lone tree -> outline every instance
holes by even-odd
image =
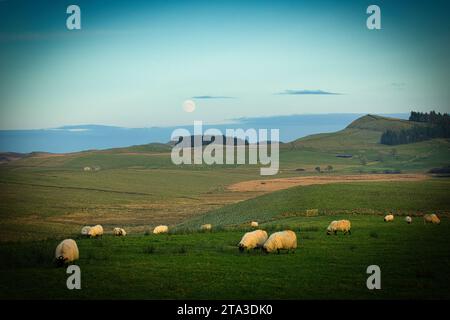
[[[326,168],[327,171],[330,172],[334,169],[333,168],[331,165],[328,165]]]
[[[318,166],[314,169],[319,173],[321,172],[321,170],[320,166]]]

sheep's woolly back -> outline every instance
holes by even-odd
[[[249,250],[255,248],[262,247],[268,238],[267,232],[263,230],[256,230],[254,231],[245,233],[238,245],[240,249],[245,249]]]
[[[96,225],[93,227],[91,227],[88,233],[89,236],[91,237],[95,237],[103,235],[103,227],[100,225]]]
[[[290,230],[278,232],[272,234],[264,244],[263,247],[267,252],[272,252],[283,249],[286,250],[297,249],[297,238],[294,232]]]
[[[348,220],[339,220],[337,221],[332,221],[327,228],[327,233],[329,234],[333,232],[334,233],[338,232],[336,231],[341,231],[345,233],[350,232],[351,228],[351,222]]]
[[[351,224],[349,220],[338,220],[335,226],[337,231],[347,232],[350,231],[351,228]]]
[[[384,219],[385,222],[392,222],[394,219],[394,215],[390,214],[389,214],[385,216]]]
[[[438,216],[435,214],[425,214],[424,217],[424,222],[427,223],[440,224],[440,220]]]
[[[256,228],[259,226],[258,222],[254,221],[251,222],[251,227]]]
[[[55,253],[55,258],[58,262],[63,263],[68,263],[76,260],[79,259],[79,251],[76,242],[72,239],[66,239],[61,242],[60,242],[56,248]]]
[[[83,235],[87,236],[89,233],[90,228],[91,230],[91,226],[84,226],[81,230],[81,235]]]
[[[160,226],[155,227],[153,231],[154,234],[167,233],[168,233],[168,226],[164,225],[160,225]]]
[[[199,228],[202,230],[210,230],[212,229],[212,225],[210,224],[204,224]]]
[[[113,229],[113,234],[116,236],[126,236],[127,233],[126,232],[123,228],[119,228],[117,227]]]

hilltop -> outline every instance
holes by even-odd
[[[303,148],[312,149],[330,152],[343,152],[347,151],[352,152],[359,150],[375,149],[386,150],[386,147],[380,144],[380,140],[383,133],[387,130],[395,130],[408,129],[422,124],[401,119],[384,117],[375,115],[368,114],[357,119],[349,124],[345,129],[332,133],[328,133],[312,135],[295,140],[288,144],[290,148]]]
[[[387,130],[391,130],[404,129],[411,128],[414,124],[407,120],[402,119],[392,118],[369,114],[364,116],[357,119],[349,124],[345,129],[351,129],[370,130],[379,132],[383,132]]]

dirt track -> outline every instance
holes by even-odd
[[[380,181],[420,181],[430,178],[426,175],[422,174],[366,174],[362,175],[347,175],[327,176],[323,175],[317,176],[313,176],[295,177],[274,179],[262,180],[253,180],[241,182],[228,186],[228,190],[236,192],[261,192],[265,193],[285,189],[296,186],[303,186],[336,183],[342,183]]]

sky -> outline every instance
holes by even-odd
[[[195,119],[211,124],[221,124],[238,118],[301,114],[352,113],[406,113],[412,110],[450,112],[450,26],[448,1],[268,1],[260,0],[170,1],[102,1],[96,0],[44,1],[0,0],[0,130],[53,128],[67,125],[96,124],[130,127],[154,127],[192,124]],[[378,4],[381,10],[381,30],[370,30],[366,28],[367,6]],[[67,7],[75,3],[81,8],[81,30],[66,29]],[[194,112],[185,112],[182,104],[187,100],[194,100],[196,107]]]

